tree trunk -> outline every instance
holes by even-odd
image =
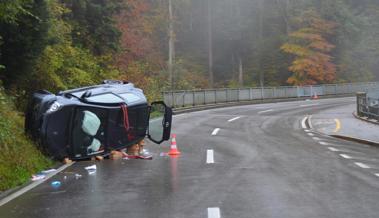
[[[209,70],[209,84],[210,88],[212,88],[214,87],[214,83],[213,66],[213,47],[212,28],[212,19],[211,0],[207,0],[208,6],[208,48]]]
[[[174,53],[174,32],[173,19],[172,0],[168,0],[169,4],[169,57],[168,66],[169,76],[170,88],[173,89],[173,71]]]
[[[193,6],[191,1],[190,13],[189,20],[189,26],[191,33],[193,30]]]
[[[243,87],[244,83],[243,78],[243,65],[241,56],[239,56],[239,86],[242,87]]]
[[[263,22],[264,4],[263,0],[259,0],[258,3],[259,3],[258,8],[259,6],[259,25],[258,29],[259,39],[259,69],[259,74],[260,86],[263,87],[264,87],[264,75],[262,67],[263,66],[262,62],[263,44],[262,46],[263,40]]]
[[[289,12],[289,0],[282,0],[276,0],[276,3],[279,10],[282,15],[284,21],[285,21],[286,33],[288,36],[291,31],[291,29],[288,17]],[[282,1],[283,1],[283,5],[282,2]]]

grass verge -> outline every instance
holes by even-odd
[[[16,110],[11,98],[5,94],[1,85],[0,88],[0,192],[23,184],[29,180],[32,174],[52,166],[53,161],[46,157],[37,149],[35,145],[24,133],[24,118],[21,113]]]

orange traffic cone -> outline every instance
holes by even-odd
[[[179,155],[181,154],[177,147],[176,140],[176,134],[172,134],[172,139],[171,143],[170,150],[168,153],[168,155]]]

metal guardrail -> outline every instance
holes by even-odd
[[[307,86],[292,86],[270,87],[258,88],[260,87],[244,88],[218,89],[192,90],[166,91],[162,93],[164,101],[168,106],[175,108],[200,106],[203,105],[210,105],[222,103],[228,103],[248,101],[258,100],[277,99],[295,98],[316,96],[325,96],[349,94],[353,94],[357,92],[367,92],[372,89],[379,89],[379,82],[370,82],[368,83],[355,83],[335,84],[331,84]]]
[[[357,112],[358,116],[362,117],[366,117],[369,119],[374,119],[378,121],[379,121],[379,99],[367,97],[367,94],[364,92],[359,92],[361,93],[357,93]]]

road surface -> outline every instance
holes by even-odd
[[[307,115],[318,114],[333,108],[355,104],[354,98],[331,99],[242,106],[210,110],[179,115],[174,117],[173,132],[177,134],[177,144],[182,154],[179,158],[170,158],[160,153],[169,150],[169,143],[147,146],[154,156],[154,160],[125,160],[96,162],[97,172],[89,176],[84,167],[94,164],[90,161],[79,162],[23,195],[0,207],[0,217],[15,218],[33,217],[38,218],[101,217],[118,218],[123,217],[134,218],[202,218],[227,218],[330,218],[379,218],[379,148],[336,139],[310,131],[303,121]],[[57,179],[63,183],[59,188],[53,188],[49,183]],[[75,179],[75,173],[82,174],[81,178]]]

